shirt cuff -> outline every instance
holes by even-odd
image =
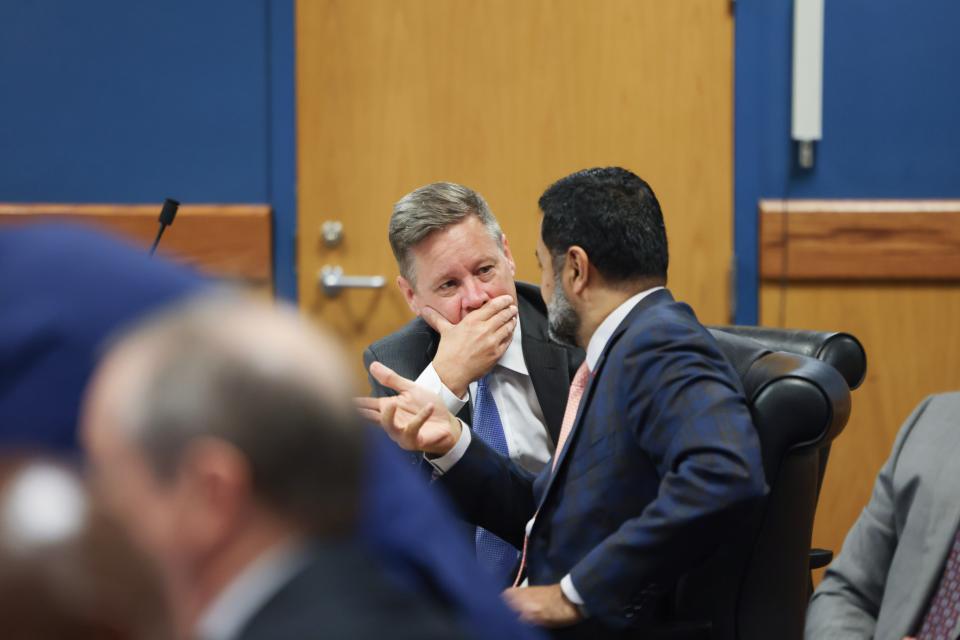
[[[425,454],[424,459],[434,468],[436,476],[442,475],[451,469],[464,455],[468,447],[472,440],[471,430],[461,421],[461,433],[459,439],[452,449],[442,456],[435,458],[428,458]]]
[[[587,617],[587,613],[584,607],[584,601],[576,589],[569,573],[561,579],[560,586],[562,592],[565,597],[578,608],[581,614],[585,617]]]
[[[440,396],[441,399],[448,410],[451,414],[456,415],[460,412],[467,403],[469,398],[469,392],[465,393],[463,398],[459,398],[443,384],[431,362],[420,375],[415,382]]]

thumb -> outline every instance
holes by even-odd
[[[421,310],[421,315],[425,321],[439,333],[442,335],[446,333],[454,325],[447,320],[444,316],[430,306],[424,306]]]

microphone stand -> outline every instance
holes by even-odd
[[[166,227],[172,225],[180,203],[174,199],[166,198],[163,204],[161,212],[159,216],[159,227],[158,232],[149,252],[149,256],[153,256]]]

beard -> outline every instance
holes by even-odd
[[[581,319],[566,297],[558,276],[555,280],[554,294],[551,300],[547,305],[548,335],[551,340],[566,346],[575,348],[579,346],[577,341],[581,324]]]

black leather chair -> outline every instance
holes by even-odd
[[[825,332],[806,330],[784,329],[750,326],[721,326],[713,329],[750,338],[772,350],[780,350],[816,358],[833,366],[845,379],[851,391],[858,389],[865,379],[867,368],[867,361],[865,349],[857,338],[845,332]],[[815,548],[810,551],[810,569],[817,569],[825,567],[833,560],[833,550]],[[817,490],[818,498],[821,489],[830,453],[830,443],[820,448],[819,457],[819,476]],[[812,580],[810,586],[812,592]]]
[[[810,546],[813,522],[822,476],[821,454],[845,427],[850,411],[850,388],[862,382],[866,358],[859,367],[850,361],[857,349],[846,351],[851,343],[835,334],[738,327],[717,327],[710,329],[741,378],[761,442],[764,467],[770,495],[744,520],[736,538],[724,541],[722,548],[709,562],[683,579],[675,590],[671,619],[687,621],[658,630],[650,637],[723,640],[757,640],[801,638],[806,607],[809,596]]]

